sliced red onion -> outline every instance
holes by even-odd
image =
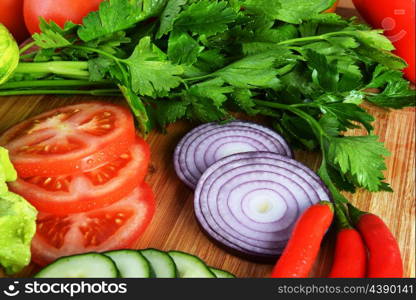
[[[256,258],[267,258],[274,259],[281,253],[289,238],[293,227],[300,214],[311,205],[330,198],[328,191],[318,176],[306,166],[290,158],[272,152],[248,152],[233,155],[223,158],[209,167],[201,177],[195,191],[194,207],[197,219],[206,233],[219,243],[240,253]]]
[[[273,152],[284,155],[289,157],[293,156],[291,149],[284,139],[278,134],[270,129],[255,123],[238,121],[235,121],[222,125],[215,123],[210,123],[197,127],[184,136],[175,149],[174,160],[175,169],[180,179],[190,187],[195,188],[196,184],[203,173],[208,167],[220,159],[236,153],[263,151]]]

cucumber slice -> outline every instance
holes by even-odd
[[[149,263],[145,257],[139,252],[134,250],[117,250],[115,251],[111,251],[103,253],[105,255],[111,258],[115,263],[119,271],[122,278],[150,278],[150,267]]]
[[[210,267],[209,266],[210,271],[218,278],[236,278],[235,275],[234,275],[229,272],[222,270]]]
[[[60,258],[37,273],[34,277],[37,278],[117,278],[119,274],[118,270],[114,262],[109,257],[96,253],[88,253]]]
[[[178,278],[216,278],[215,276],[201,259],[193,255],[178,251],[170,251],[168,253],[175,263],[178,271]]]
[[[177,278],[177,271],[175,263],[169,255],[162,251],[150,248],[149,249],[140,250],[141,253],[149,262],[153,277],[160,278]]]

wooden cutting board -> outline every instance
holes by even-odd
[[[151,168],[146,180],[153,188],[157,201],[156,214],[150,226],[137,243],[137,248],[151,247],[164,250],[176,249],[192,253],[199,256],[212,266],[230,271],[240,277],[267,277],[272,269],[271,265],[259,264],[244,260],[229,254],[212,243],[200,230],[194,217],[193,208],[193,193],[177,177],[173,169],[172,158],[174,148],[181,137],[192,128],[192,124],[181,122],[168,127],[168,134],[152,133],[148,139],[152,152]],[[385,175],[395,192],[371,193],[363,191],[348,196],[352,203],[364,211],[369,211],[382,217],[398,240],[404,263],[404,276],[415,277],[415,114],[414,108],[390,112],[376,108],[369,108],[370,112],[376,116],[375,130],[392,154],[387,160],[387,170]],[[29,117],[53,108],[96,98],[80,97],[34,96],[0,98],[0,134],[9,127]],[[314,269],[312,276],[325,277],[331,264],[334,238],[334,233],[330,232],[325,240],[324,245]],[[320,158],[317,154],[298,151],[295,154],[296,158],[314,169],[319,165]],[[340,13],[347,16],[355,15],[351,1],[341,1]],[[16,276],[21,277],[30,276],[37,267],[32,265]],[[122,99],[107,99],[105,100],[123,103]],[[5,275],[0,272],[0,277]]]

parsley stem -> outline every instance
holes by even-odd
[[[87,51],[94,52],[98,54],[100,54],[107,57],[119,62],[123,62],[121,61],[123,60],[105,51],[103,51],[99,49],[94,48],[86,46],[70,45],[72,46],[67,46],[74,49],[86,50]]]
[[[33,42],[28,43],[21,48],[20,47],[19,53],[21,54],[25,52],[31,48],[36,45],[36,41],[31,41]]]
[[[310,104],[303,104],[287,105],[275,102],[266,101],[260,100],[254,100],[255,103],[261,106],[265,106],[267,107],[288,110],[294,113],[300,117],[306,120],[311,127],[318,139],[321,136],[327,136],[326,132],[324,131],[320,125],[316,120],[316,119],[302,110],[297,108],[297,107],[306,106],[313,106]]]
[[[89,77],[88,66],[88,62],[78,61],[52,61],[50,62],[33,62],[27,63],[23,62],[18,65],[14,73],[22,73],[33,74],[35,73],[48,74],[50,73],[63,76],[80,77]]]
[[[0,96],[23,95],[41,95],[45,94],[60,95],[83,95],[104,96],[121,96],[119,89],[107,89],[85,90],[56,90],[50,89],[52,90],[46,89],[48,90],[18,90],[4,91],[0,91]]]
[[[31,53],[23,55],[20,55],[20,61],[24,61],[24,60],[33,58],[36,54],[36,52],[31,52]]]
[[[324,40],[329,37],[331,36],[344,35],[355,35],[356,33],[356,31],[334,31],[336,32],[331,32],[324,34],[316,36],[311,36],[299,38],[291,39],[283,41],[278,43],[278,45],[286,45],[301,42],[307,42],[311,41]]]
[[[125,69],[122,65],[123,60],[105,51],[103,51],[99,49],[91,48],[92,47],[82,46],[73,45],[69,46],[71,48],[89,51],[97,53],[107,57],[113,60],[116,64],[118,68],[119,68],[124,80],[125,84],[128,84],[129,82],[128,76],[126,73]]]
[[[210,73],[212,74],[209,74],[201,76],[194,77],[182,79],[185,81],[198,81],[200,80],[209,78],[214,76],[214,73]]]
[[[31,89],[39,87],[77,87],[96,86],[100,86],[102,85],[107,86],[111,86],[112,82],[107,80],[92,82],[88,80],[29,80],[27,81],[22,81],[8,82],[4,84],[0,85],[0,90],[16,89],[20,89],[24,88]]]

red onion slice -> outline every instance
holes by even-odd
[[[248,152],[233,155],[223,158],[209,167],[201,177],[195,191],[194,207],[197,219],[206,233],[219,243],[240,253],[248,255],[252,258],[260,259],[269,258],[274,259],[280,254],[288,240],[295,222],[303,211],[311,205],[330,198],[326,188],[318,176],[311,170],[302,164],[290,158],[272,152]]]
[[[208,167],[220,159],[236,153],[263,151],[273,152],[291,157],[293,156],[291,149],[283,138],[278,134],[272,130],[263,126],[254,123],[238,121],[234,121],[224,125],[220,125],[215,123],[210,123],[197,127],[184,136],[175,149],[174,160],[174,164],[176,172],[181,180],[190,187],[194,189],[202,174]]]

